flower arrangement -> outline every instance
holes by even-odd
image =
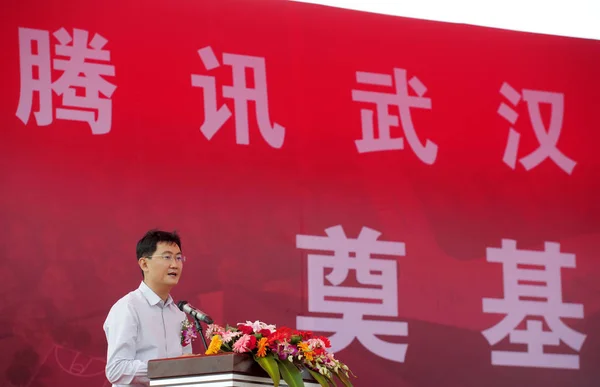
[[[182,346],[186,346],[191,344],[193,340],[197,338],[197,335],[194,327],[192,323],[186,318],[182,321],[181,326],[181,344]]]
[[[228,326],[224,327],[214,324],[208,325],[205,337],[211,341],[205,354],[210,355],[225,352],[232,352],[251,355],[256,362],[267,372],[273,381],[275,387],[279,387],[281,376],[290,387],[303,387],[304,383],[301,374],[301,369],[306,369],[322,387],[336,386],[334,376],[341,381],[345,387],[352,387],[349,375],[353,375],[347,366],[336,359],[333,354],[326,352],[331,345],[326,337],[314,337],[311,332],[293,330],[286,327],[277,328],[259,321],[252,322],[247,321],[234,327]]]

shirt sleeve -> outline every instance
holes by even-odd
[[[108,345],[106,372],[106,376],[109,381],[114,384],[131,384],[135,383],[149,385],[149,380],[147,376],[147,362],[135,359],[136,353],[136,343],[139,321],[137,314],[132,306],[125,302],[119,302],[111,309],[104,325],[104,329]]]

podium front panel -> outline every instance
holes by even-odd
[[[250,356],[231,353],[225,353],[211,356],[200,355],[167,359],[156,359],[148,362],[148,375],[151,387],[242,387],[273,386],[273,382],[263,369]],[[308,372],[304,371],[302,375],[306,387],[320,387]],[[284,380],[280,380],[280,386],[287,386]]]
[[[268,377],[261,377],[232,373],[225,374],[214,374],[198,376],[190,376],[150,380],[150,387],[244,387],[273,386],[273,381]],[[305,387],[319,387],[318,383],[308,381],[304,381]],[[287,386],[286,382],[281,379],[280,386]]]

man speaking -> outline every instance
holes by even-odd
[[[182,345],[182,323],[188,319],[174,302],[170,294],[171,289],[178,284],[186,257],[182,254],[180,237],[175,233],[156,230],[149,230],[137,244],[136,251],[138,264],[142,271],[143,280],[138,288],[119,299],[112,307],[103,326],[108,344],[106,374],[113,387],[133,386],[148,386],[147,367],[150,359],[177,357],[192,354],[192,345],[188,342]]]

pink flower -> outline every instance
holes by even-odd
[[[233,345],[233,351],[237,353],[244,353],[249,352],[255,348],[256,346],[256,336],[252,335],[245,334],[237,340]]]
[[[182,321],[181,326],[181,345],[184,346],[190,345],[193,339],[197,338],[197,336],[195,330],[193,326],[187,318],[186,318]]]
[[[224,328],[216,324],[212,324],[208,325],[205,333],[205,337],[210,340],[213,335],[217,335],[217,334],[221,335],[225,330]]]
[[[190,327],[188,328],[182,332],[183,336],[182,345],[185,346],[191,344],[192,340],[197,338],[197,336],[193,328],[194,327]]]
[[[319,337],[315,338],[312,338],[307,340],[307,341],[311,347],[311,348],[315,349],[316,348],[327,348],[331,346],[329,339],[325,337]]]
[[[226,331],[221,334],[223,344],[224,343],[229,343],[232,339],[237,337],[238,336],[242,335],[242,332]]]

